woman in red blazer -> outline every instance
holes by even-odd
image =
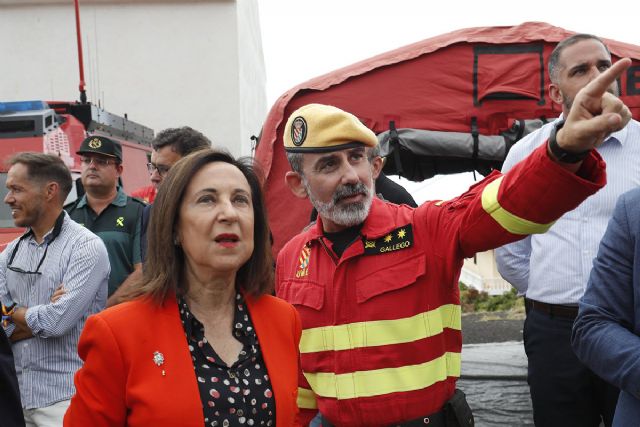
[[[295,426],[298,376],[298,347],[301,331],[300,321],[294,308],[287,303],[269,295],[274,280],[267,222],[259,180],[249,164],[217,151],[203,150],[187,156],[174,165],[157,195],[150,225],[148,257],[142,283],[131,292],[129,301],[106,310],[88,319],[79,341],[79,354],[85,364],[74,377],[77,391],[65,416],[64,425],[84,427],[117,426]]]

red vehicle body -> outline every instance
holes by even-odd
[[[147,157],[151,150],[151,142],[154,130],[110,113],[90,103],[81,104],[76,102],[42,101],[18,101],[16,102],[0,102],[0,159],[6,160],[15,153],[28,151],[54,154],[60,156],[71,171],[74,179],[74,186],[66,202],[74,201],[82,192],[78,184],[80,173],[80,159],[76,152],[84,138],[90,134],[104,135],[119,141],[122,146],[124,171],[122,177],[123,188],[128,192],[149,184],[149,175],[145,166],[148,161]],[[0,250],[24,231],[14,225],[9,208],[4,203],[0,203]],[[8,168],[4,161],[0,165],[0,194],[3,200],[7,191],[5,186]]]

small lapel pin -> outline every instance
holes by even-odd
[[[158,366],[164,365],[163,364],[165,359],[163,354],[157,351],[156,350],[153,354],[153,362]]]
[[[164,364],[165,358],[164,360],[164,356],[161,352],[157,351],[156,350],[153,354],[153,362],[159,367]],[[166,372],[165,372],[164,368],[161,373],[162,373],[162,376],[166,376]]]

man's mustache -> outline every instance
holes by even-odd
[[[360,194],[367,196],[368,194],[368,188],[362,183],[360,182],[356,184],[351,184],[340,186],[336,191],[333,196],[333,202],[336,203],[344,198]]]

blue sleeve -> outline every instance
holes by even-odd
[[[530,266],[531,244],[531,236],[524,239],[501,247],[495,250],[496,262],[498,270],[502,277],[514,287],[517,289],[519,295],[525,295],[528,288]],[[551,130],[552,124],[548,124],[542,128],[526,136],[515,144],[508,153],[505,159],[501,172],[506,173],[518,163],[528,156],[538,146],[545,142]]]
[[[531,235],[521,240],[498,248],[495,251],[496,265],[501,276],[517,290],[519,295],[525,295],[528,288],[530,266],[531,244]]]
[[[515,288],[517,289],[519,295],[525,295],[528,287],[529,271],[529,262],[531,251],[531,237],[529,236],[522,240],[497,248],[494,253],[498,270],[501,276]],[[513,146],[506,157],[501,170],[502,173],[506,173],[527,156],[532,149],[530,141],[535,138],[540,132],[539,130],[528,135]]]
[[[106,292],[98,293],[103,286],[106,290],[110,268],[107,251],[101,239],[96,236],[89,239],[84,239],[76,244],[63,279],[63,283],[66,293],[54,303],[43,304],[29,307],[26,312],[26,322],[33,334],[44,338],[62,336],[75,326],[80,319],[86,314],[98,294],[104,297],[102,301],[99,301],[101,310],[106,304]]]
[[[572,339],[572,345],[577,356],[598,375],[607,381],[639,398],[640,397],[640,338],[634,331],[635,306],[634,277],[634,262],[639,262],[636,244],[639,223],[636,211],[635,221],[629,221],[629,213],[638,210],[640,198],[628,199],[628,193],[620,197],[599,248],[585,293],[580,302],[579,314],[574,324]]]

